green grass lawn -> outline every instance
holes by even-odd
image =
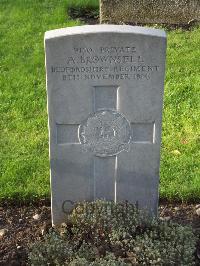
[[[199,47],[200,39],[200,28],[189,31],[172,31],[168,33],[167,66],[165,89],[163,123],[161,171],[161,183],[160,194],[162,198],[196,199],[200,201],[200,173],[199,169],[200,161],[200,90],[200,51]]]
[[[99,0],[70,0],[66,1],[66,3],[67,9],[74,8],[81,10],[88,9],[94,9],[98,10],[99,8]]]
[[[1,0],[0,5],[0,109],[1,116],[0,123],[0,174],[0,199],[11,198],[27,199],[42,198],[50,195],[49,180],[48,141],[47,119],[43,39],[45,31],[52,29],[69,26],[79,25],[80,21],[73,21],[67,15],[66,7],[72,1],[54,0],[15,0]],[[200,39],[200,29],[195,29],[191,31],[172,31],[168,33],[168,45],[167,68],[165,91],[163,125],[163,138],[161,164],[161,181],[160,192],[161,198],[192,200],[197,200],[200,195],[200,176],[198,170],[199,157],[200,157],[198,144],[199,120],[198,104],[200,100],[199,94],[200,88],[200,78],[199,74],[200,68],[200,51],[199,47]],[[98,1],[89,0],[86,5],[97,6]],[[81,5],[84,1],[78,0],[75,5]]]

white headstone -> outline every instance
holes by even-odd
[[[121,201],[127,200],[137,204],[141,208],[146,208],[156,215],[158,202],[159,166],[160,154],[162,106],[165,65],[166,36],[164,31],[139,27],[112,25],[96,25],[94,26],[84,26],[61,29],[46,32],[45,37],[47,84],[50,146],[51,187],[52,199],[52,217],[54,226],[65,220],[65,216],[75,202],[85,200],[89,201],[101,198],[108,200]]]

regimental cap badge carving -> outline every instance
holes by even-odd
[[[129,151],[129,145],[131,138],[131,129],[129,121],[125,117],[125,116],[118,112],[114,110],[100,110],[90,115],[79,127],[79,139],[83,146],[85,151],[92,151],[96,156],[105,157],[109,156],[113,156],[119,153],[124,150]]]

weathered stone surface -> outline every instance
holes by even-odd
[[[196,213],[199,217],[200,215],[200,209],[199,207],[196,211]]]
[[[1,238],[6,235],[6,233],[9,231],[6,229],[0,229],[0,236]]]
[[[154,23],[169,24],[186,24],[197,21],[198,23],[200,20],[200,1],[198,0],[144,0],[100,0],[100,17],[101,23],[107,22],[110,23],[115,23],[119,24],[124,23],[145,23],[150,24]]]
[[[35,214],[33,217],[34,220],[39,220],[40,219],[40,215],[39,214]]]
[[[106,25],[96,25],[94,26],[83,26],[50,31],[45,34],[46,64],[50,146],[51,186],[52,192],[52,210],[53,224],[58,225],[64,222],[65,216],[75,202],[85,200],[93,200],[100,198],[117,201],[127,200],[133,203],[138,203],[139,207],[145,208],[156,215],[158,202],[159,165],[160,153],[161,127],[163,88],[165,68],[165,60],[166,38],[164,31],[139,27]]]

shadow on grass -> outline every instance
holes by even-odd
[[[73,19],[78,19],[88,24],[98,24],[99,22],[99,4],[98,0],[77,0],[75,1],[71,1],[68,3],[67,4],[67,12],[69,16]]]

